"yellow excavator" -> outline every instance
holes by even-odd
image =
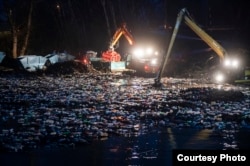
[[[220,59],[221,64],[225,67],[224,73],[226,71],[227,73],[235,72],[231,70],[238,70],[239,62],[235,59],[231,59],[228,55],[225,49],[216,41],[209,35],[203,30],[194,22],[186,8],[182,8],[184,9],[181,9],[177,17],[176,23],[170,41],[168,49],[165,56],[163,58],[161,66],[159,71],[156,76],[154,85],[157,86],[161,86],[161,78],[164,71],[174,43],[180,26],[182,21],[184,20],[185,24],[193,31],[207,44],[211,47],[214,52],[216,52]],[[221,72],[217,77],[217,81],[222,81],[223,77]]]

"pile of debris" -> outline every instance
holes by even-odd
[[[17,57],[19,58],[14,59],[6,56],[4,52],[0,52],[0,66],[7,67],[11,69],[24,71],[33,72],[45,71],[47,68],[53,66],[54,64],[57,71],[58,66],[62,66],[66,65],[62,63],[70,62],[69,63],[67,68],[74,67],[76,67],[75,63],[77,62],[81,63],[78,61],[77,60],[74,64],[75,58],[75,57],[67,53],[57,53],[49,54],[45,56],[39,55],[24,55]],[[61,69],[65,70],[66,69],[62,67]],[[81,69],[80,69],[78,70],[83,70]],[[78,67],[80,66],[79,64]]]
[[[53,65],[48,66],[46,70],[47,71],[44,71],[45,74],[60,75],[64,75],[78,73],[85,73],[89,72],[89,67],[77,61],[67,61],[65,62],[57,63]]]

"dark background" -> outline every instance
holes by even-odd
[[[53,52],[54,50],[61,51],[65,50],[73,54],[77,54],[89,50],[93,50],[100,52],[107,49],[110,40],[117,27],[123,22],[126,22],[129,30],[134,37],[137,43],[144,42],[153,43],[163,49],[166,49],[171,34],[175,23],[178,12],[185,6],[191,15],[198,24],[201,27],[225,47],[229,51],[238,52],[240,51],[246,53],[249,49],[249,36],[250,14],[248,2],[244,0],[147,0],[107,0],[105,5],[107,12],[110,26],[111,36],[108,33],[107,25],[101,0],[34,0],[35,3],[32,24],[32,31],[27,54],[47,54]],[[174,49],[176,56],[182,56],[201,52],[209,47],[202,41],[186,26],[182,23]],[[18,17],[19,21],[19,25],[23,25],[22,20],[27,15],[28,9],[24,2],[19,0],[0,0],[0,30],[5,30],[10,28],[8,23],[6,14],[7,4],[12,8]],[[119,46],[118,51],[122,53],[128,51],[129,45],[125,38],[122,37],[119,42]],[[10,52],[11,44],[1,39],[0,51]]]

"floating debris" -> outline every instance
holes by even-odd
[[[217,85],[199,83],[199,81],[184,79],[176,79],[171,78],[170,83],[165,85],[164,89],[156,89],[152,87],[154,80],[150,78],[129,77],[124,75],[82,73],[64,70],[60,75],[53,75],[49,74],[39,75],[29,75],[3,74],[0,78],[0,87],[1,91],[0,96],[0,150],[5,151],[27,151],[38,148],[73,147],[78,145],[91,143],[92,140],[98,139],[102,140],[117,135],[126,137],[137,136],[148,133],[155,130],[167,127],[211,129],[225,139],[224,147],[236,149],[238,144],[235,140],[235,136],[240,128],[249,128],[250,124],[250,110],[249,93],[243,93],[245,88],[239,88],[232,86],[231,90],[227,85],[224,90],[222,85],[218,90]],[[151,154],[132,154],[133,159],[140,157],[147,159],[152,159],[157,157]],[[61,63],[57,70],[62,70],[63,66],[72,62]]]

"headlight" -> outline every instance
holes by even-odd
[[[136,48],[138,49],[135,49],[134,54],[137,58],[139,58],[143,56],[144,54],[144,50],[140,48]]]
[[[147,48],[146,50],[146,54],[149,55],[153,53],[153,49],[151,48]]]
[[[224,82],[225,78],[224,74],[220,73],[216,73],[215,76],[215,80],[217,83],[221,83]]]
[[[224,66],[229,67],[231,63],[232,62],[228,59],[227,59],[225,60],[224,61]]]
[[[233,61],[232,59],[232,67],[237,68],[238,68],[239,64],[238,60],[234,59]]]
[[[141,47],[139,48],[134,49],[133,54],[135,57],[136,58],[144,58],[151,59],[159,54],[158,51],[154,50],[152,47],[144,48]]]
[[[228,68],[238,68],[239,66],[239,61],[237,59],[233,59],[229,58],[231,59],[225,59],[224,62],[224,66]]]
[[[157,59],[152,59],[151,61],[151,65],[156,65],[157,63]]]

